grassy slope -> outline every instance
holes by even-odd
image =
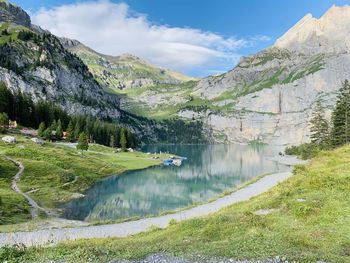
[[[29,207],[25,199],[21,195],[17,194],[11,190],[11,183],[12,177],[16,174],[18,170],[15,165],[11,162],[5,159],[0,156],[0,225],[6,223],[14,223],[17,221],[22,221],[27,220],[32,217],[30,217]]]
[[[49,259],[59,260],[64,258],[70,262],[84,262],[89,259],[101,261],[113,258],[140,258],[150,253],[164,251],[176,254],[219,256],[242,259],[253,258],[270,258],[277,255],[286,256],[288,260],[297,260],[301,262],[314,262],[318,260],[324,260],[328,262],[350,262],[350,256],[350,161],[350,145],[331,152],[320,153],[318,157],[313,160],[309,166],[300,166],[295,169],[295,176],[264,194],[247,202],[234,205],[214,215],[179,223],[174,223],[165,230],[155,230],[129,238],[115,239],[86,240],[64,243],[56,247],[42,248],[31,248],[22,255],[22,259],[40,260]],[[278,210],[266,216],[256,216],[253,212],[259,209],[269,209],[274,208]],[[306,199],[302,203],[299,199]]]
[[[117,92],[120,89],[115,89],[112,87],[117,87],[120,82],[131,81],[138,79],[150,79],[161,82],[169,83],[176,81],[185,82],[194,79],[177,72],[162,69],[152,65],[136,57],[130,55],[126,55],[119,57],[112,57],[100,54],[82,45],[74,46],[68,49],[77,54],[85,63],[96,78],[104,87],[108,87]],[[107,72],[111,74],[104,74]]]
[[[28,219],[29,215],[28,207],[26,203],[20,196],[10,189],[10,182],[12,178],[16,173],[17,169],[7,161],[4,161],[3,157],[8,156],[22,162],[26,168],[19,184],[21,190],[25,192],[38,189],[38,191],[29,194],[42,206],[52,208],[58,207],[58,205],[71,199],[74,193],[82,193],[99,179],[114,174],[118,174],[124,171],[132,169],[140,169],[161,163],[160,159],[168,156],[160,156],[159,160],[151,159],[152,155],[148,155],[139,152],[127,153],[114,153],[111,148],[99,145],[94,145],[90,147],[91,151],[87,152],[83,156],[75,149],[63,145],[59,145],[48,143],[42,146],[37,145],[29,140],[22,137],[18,136],[18,143],[14,145],[10,145],[0,142],[0,158],[1,170],[1,179],[0,184],[1,190],[0,195],[5,202],[1,210],[7,207],[13,207],[13,211],[8,210],[4,217],[1,218],[0,223],[18,223]]]

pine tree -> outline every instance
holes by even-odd
[[[128,128],[127,133],[127,141],[128,147],[133,148],[133,150],[136,146],[135,140],[134,136]]]
[[[7,114],[8,113],[3,112],[5,113],[0,113],[0,133],[6,133],[6,130],[9,124],[9,118]]]
[[[51,127],[47,128],[43,133],[43,138],[46,140],[51,140],[52,134],[52,132]]]
[[[46,129],[45,123],[43,122],[41,122],[38,129],[38,136],[40,137],[44,137],[44,133]]]
[[[13,102],[14,98],[11,92],[3,82],[0,82],[0,112],[5,112],[9,115],[11,119],[13,119],[12,110],[13,106]]]
[[[61,120],[58,120],[57,124],[56,133],[56,138],[60,140],[61,138],[62,140],[63,134],[63,130],[61,122]]]
[[[331,137],[333,146],[337,147],[346,144],[350,142],[350,85],[347,79],[343,84],[343,86],[340,90],[334,110],[332,116],[332,130]]]
[[[125,152],[127,148],[127,141],[125,129],[121,129],[120,141],[120,145],[122,149],[122,151],[124,151]]]
[[[115,148],[116,146],[115,140],[115,136],[113,135],[111,135],[110,138],[110,147]]]
[[[310,130],[311,132],[311,142],[320,147],[321,148],[326,148],[328,144],[329,140],[329,126],[328,122],[325,117],[325,112],[323,107],[321,101],[317,101],[315,109],[312,115],[311,122],[310,120],[311,126]]]
[[[57,129],[57,125],[58,125],[56,120],[53,120],[52,125],[51,123],[51,128],[52,130],[56,130]]]
[[[7,114],[8,113],[2,112],[4,113],[0,113],[0,126],[2,126],[7,127],[9,124],[9,118]]]
[[[70,121],[68,125],[67,132],[66,130],[67,134],[67,139],[69,142],[73,142],[75,141],[74,130],[73,123]]]
[[[77,147],[78,150],[81,150],[83,156],[83,151],[87,151],[89,147],[88,140],[86,135],[83,131],[79,136]]]
[[[78,139],[81,133],[80,126],[80,125],[77,121],[74,128],[74,138],[77,139]]]

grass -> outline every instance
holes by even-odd
[[[15,192],[11,190],[11,182],[12,178],[17,172],[17,167],[11,162],[7,160],[0,156],[0,224],[9,224],[26,221],[31,218],[30,214],[29,207],[26,200],[20,195]]]
[[[165,230],[153,229],[149,232],[126,238],[119,238],[84,240],[63,243],[54,247],[46,247],[30,248],[12,259],[15,261],[48,261],[52,260],[72,262],[103,261],[119,258],[133,259],[142,258],[148,254],[163,251],[176,255],[196,255],[243,259],[267,259],[278,255],[286,257],[290,262],[294,260],[301,262],[314,262],[321,260],[328,262],[350,262],[350,256],[350,194],[350,145],[336,150],[327,152],[320,152],[316,158],[307,166],[296,166],[293,177],[267,192],[249,201],[233,205],[213,215],[178,223],[174,222]],[[272,213],[265,216],[256,215],[252,212],[260,209],[277,209]]]
[[[23,192],[34,191],[29,194],[41,206],[58,211],[57,207],[71,199],[75,193],[82,193],[99,180],[105,177],[121,173],[128,170],[141,169],[161,164],[163,158],[167,158],[169,155],[157,155],[158,159],[153,159],[154,155],[148,155],[144,153],[136,152],[115,153],[112,148],[99,145],[91,145],[90,150],[82,156],[77,150],[64,145],[60,145],[51,143],[46,143],[42,146],[38,145],[23,137],[17,135],[17,144],[11,145],[0,142],[0,165],[1,169],[0,186],[1,191],[0,196],[2,200],[1,211],[3,215],[0,220],[0,224],[23,222],[29,218],[28,206],[21,196],[11,190],[10,185],[12,178],[17,173],[17,168],[9,162],[4,160],[4,156],[8,156],[23,163],[26,168],[19,184],[19,186]]]

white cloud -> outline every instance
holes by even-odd
[[[116,4],[108,0],[96,1],[64,5],[50,9],[41,9],[32,15],[33,23],[47,29],[56,35],[76,39],[99,52],[110,55],[119,55],[125,53],[131,53],[147,60],[154,64],[164,67],[184,71],[195,68],[203,72],[207,72],[214,67],[217,71],[225,63],[233,64],[237,62],[239,48],[248,47],[259,41],[266,41],[266,36],[258,36],[248,40],[233,38],[235,37],[226,38],[214,33],[191,28],[184,28],[153,24],[145,15],[132,12],[127,4],[121,3]]]

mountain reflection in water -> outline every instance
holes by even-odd
[[[158,166],[142,170],[126,172],[118,176],[112,176],[97,183],[87,191],[84,198],[72,201],[64,207],[64,218],[91,221],[115,220],[138,216],[144,216],[158,214],[165,211],[181,208],[199,202],[204,202],[219,195],[224,191],[235,187],[261,174],[288,170],[288,167],[266,160],[266,157],[276,155],[280,149],[267,146],[257,147],[242,145],[155,145],[144,147],[143,152],[167,152],[189,158],[183,162],[182,167],[173,167]]]

